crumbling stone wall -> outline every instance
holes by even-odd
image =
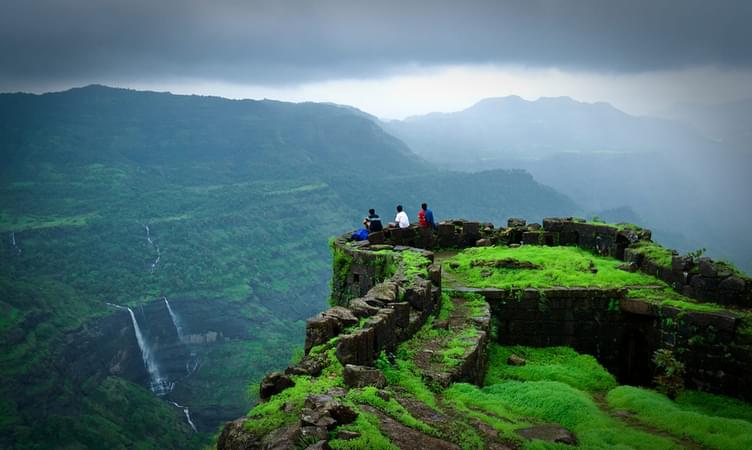
[[[433,253],[425,250],[402,246],[372,244],[368,241],[349,243],[346,235],[332,241],[333,251],[350,258],[346,274],[338,273],[335,268],[332,297],[338,305],[307,320],[305,350],[306,354],[316,345],[324,344],[334,337],[339,336],[336,355],[342,364],[370,365],[382,350],[393,350],[397,344],[411,336],[421,327],[430,314],[436,310],[440,301],[440,267],[432,265],[428,268],[428,276],[418,275],[410,281],[399,271],[400,251],[417,251],[433,262]],[[380,251],[389,249],[394,252],[385,253]],[[362,328],[354,326],[364,321]]]
[[[575,245],[602,255],[610,256],[624,261],[643,272],[656,277],[669,284],[684,295],[702,302],[710,302],[726,305],[752,307],[752,279],[736,272],[726,265],[706,257],[694,258],[687,256],[680,256],[674,251],[670,265],[664,265],[643,255],[635,246],[641,241],[651,241],[651,231],[637,227],[626,227],[618,228],[613,226],[588,223],[572,218],[549,218],[543,220],[542,230],[535,232],[524,232],[522,240],[526,243],[533,243],[537,240],[544,245]],[[552,244],[543,244],[550,237]]]
[[[652,379],[651,353],[660,348],[672,348],[686,365],[688,382],[697,388],[751,398],[752,336],[737,330],[739,320],[731,313],[686,312],[674,307],[658,307],[645,300],[624,298],[624,291],[593,289],[551,289],[542,291],[532,290],[513,293],[487,289],[482,292],[489,300],[499,325],[499,342],[536,346],[567,345],[581,352],[593,355],[621,379],[636,384],[648,384]],[[650,230],[632,226],[624,227],[586,222],[576,218],[548,218],[540,225],[513,218],[508,220],[507,227],[497,228],[490,224],[461,220],[442,222],[435,231],[412,226],[402,230],[385,230],[368,238],[382,245],[402,246],[423,244],[423,248],[462,248],[484,245],[575,245],[594,253],[623,260],[630,270],[639,270],[663,280],[688,297],[721,304],[748,307],[752,305],[752,280],[708,258],[692,258],[674,255],[671,266],[662,266],[635,250],[636,246],[651,239]],[[441,283],[439,271],[434,284]]]
[[[624,290],[588,288],[555,288],[551,289],[500,290],[496,289],[469,289],[487,298],[498,326],[497,333],[498,342],[505,345],[550,346],[570,346],[579,352],[592,355],[622,382],[633,384],[650,384],[654,375],[650,359],[655,350],[662,348],[672,349],[680,360],[686,364],[686,381],[693,388],[740,397],[748,400],[752,399],[752,347],[748,337],[737,329],[740,320],[731,312],[689,312],[673,307],[655,305],[645,300],[626,298]]]
[[[706,257],[694,258],[674,253],[670,265],[645,257],[636,246],[642,242],[650,242],[652,235],[650,230],[632,226],[619,227],[607,224],[589,223],[583,220],[571,218],[545,218],[542,224],[527,224],[524,219],[508,219],[507,227],[495,228],[493,224],[462,220],[445,221],[439,224],[435,231],[413,225],[405,229],[386,229],[381,232],[371,234],[365,244],[381,244],[395,246],[409,246],[425,249],[448,248],[463,248],[486,245],[574,245],[600,255],[612,257],[626,262],[631,270],[640,270],[669,284],[684,295],[702,302],[710,302],[731,306],[752,307],[752,279],[735,271],[725,264]],[[339,305],[345,299],[364,295],[366,291],[384,278],[379,269],[387,263],[372,260],[362,261],[355,257],[347,280],[333,276],[333,297]],[[352,250],[345,248],[343,252],[357,254]]]

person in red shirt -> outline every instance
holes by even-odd
[[[428,208],[426,203],[421,203],[421,209],[418,214],[419,226],[425,228],[436,228],[432,211]]]

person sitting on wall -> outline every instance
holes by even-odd
[[[436,229],[437,227],[433,215],[432,211],[428,208],[426,203],[421,203],[421,209],[418,214],[419,226],[423,228],[429,228]]]
[[[395,223],[390,224],[390,227],[406,228],[410,225],[408,216],[403,210],[402,205],[397,205],[396,210],[397,208],[397,214],[395,218]]]
[[[373,232],[382,231],[383,227],[380,217],[375,213],[375,209],[371,208],[369,211],[369,215],[364,219],[363,224],[369,232]]]

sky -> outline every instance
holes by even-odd
[[[653,114],[679,102],[717,103],[752,97],[752,1],[637,0],[401,1],[321,0],[317,1],[161,0],[4,0],[0,22],[0,92],[47,92],[95,83],[115,86],[237,98],[269,98],[292,101],[327,101],[352,105],[383,118],[398,118],[435,111],[461,110],[486,97],[517,95],[532,100],[542,96],[569,96],[584,102],[606,101],[633,114]]]

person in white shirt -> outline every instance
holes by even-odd
[[[402,205],[397,205],[396,210],[397,208],[397,214],[395,220],[396,225],[400,228],[406,228],[410,226],[408,215],[403,210]]]

